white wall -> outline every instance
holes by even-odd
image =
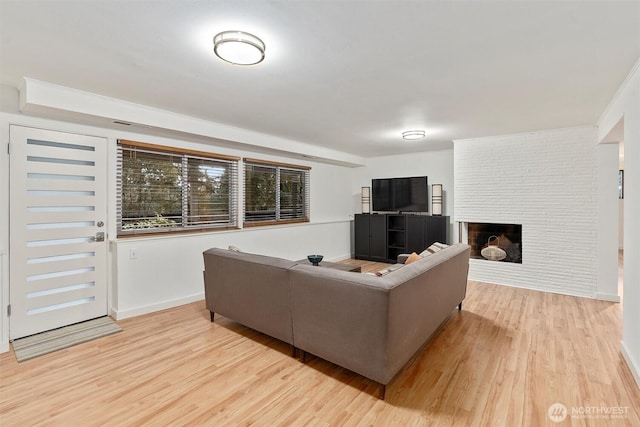
[[[353,170],[352,191],[352,212],[361,213],[361,186],[371,186],[371,180],[375,178],[405,177],[412,176],[427,176],[429,188],[429,213],[432,213],[431,202],[431,184],[443,184],[443,215],[450,216],[450,222],[448,236],[450,242],[457,242],[457,232],[452,221],[454,208],[453,181],[453,149],[409,154],[405,154],[368,158],[365,166]]]
[[[598,164],[597,175],[597,201],[598,205],[597,214],[598,221],[597,230],[597,266],[598,270],[596,298],[616,302],[621,302],[618,290],[618,234],[619,230],[618,223],[619,218],[617,209],[618,205],[618,175],[619,151],[617,143],[601,143],[596,146],[596,152]]]
[[[110,263],[108,283],[110,297],[109,314],[121,318],[166,308],[203,298],[202,251],[210,247],[234,245],[245,251],[272,255],[292,259],[301,259],[312,253],[322,253],[328,261],[350,257],[352,208],[351,203],[351,187],[352,169],[347,167],[242,150],[173,138],[101,128],[16,114],[17,91],[0,88],[0,228],[0,352],[8,350],[9,324],[5,309],[9,302],[8,255],[2,254],[2,250],[8,251],[9,239],[9,159],[5,147],[8,142],[9,124],[17,124],[54,130],[102,136],[108,139],[109,205],[107,228],[110,244]],[[204,151],[311,166],[311,223],[303,224],[250,228],[239,230],[192,234],[175,236],[116,238],[115,186],[116,166],[116,142],[120,138]],[[136,249],[138,259],[130,259],[131,248]]]
[[[598,253],[597,214],[597,174],[598,168],[597,131],[593,126],[454,141],[455,217],[455,221],[522,224],[522,264],[508,263],[471,259],[469,279],[579,296],[595,297],[597,292]]]
[[[624,199],[618,199],[618,227],[619,225],[618,234],[618,249],[623,251],[624,245]]]
[[[620,120],[624,119],[624,130],[623,134],[624,148],[625,189],[624,210],[624,278],[623,337],[621,345],[621,351],[634,375],[636,381],[640,387],[640,265],[640,194],[640,155],[640,59],[639,59],[599,120],[599,132],[598,139],[603,140]]]
[[[316,253],[324,254],[327,260],[348,258],[351,238],[349,221],[339,221],[263,228],[254,228],[250,230],[200,234],[187,236],[175,236],[156,238],[123,239],[112,244],[114,257],[117,267],[114,278],[114,288],[118,291],[113,300],[112,313],[115,318],[120,319],[203,299],[202,263],[202,251],[212,247],[227,247],[232,244],[244,251],[281,257],[294,260],[306,258],[307,254]],[[135,249],[137,259],[130,259],[130,249]]]

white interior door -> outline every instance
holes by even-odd
[[[106,139],[12,125],[10,133],[10,340],[102,316],[107,315],[106,252]]]

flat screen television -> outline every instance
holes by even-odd
[[[373,211],[425,212],[428,212],[427,176],[412,177],[372,179],[372,205]]]

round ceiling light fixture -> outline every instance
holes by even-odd
[[[402,135],[403,139],[408,140],[415,140],[424,138],[426,134],[424,130],[408,130],[410,131],[406,131],[402,132]]]
[[[216,35],[213,40],[214,48],[214,53],[221,59],[227,62],[238,65],[252,65],[260,63],[264,60],[266,47],[263,41],[259,38],[249,33],[238,31],[224,31]]]

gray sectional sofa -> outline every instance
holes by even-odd
[[[205,298],[212,320],[217,313],[290,344],[295,355],[295,349],[312,354],[369,378],[385,386],[439,328],[456,307],[460,308],[466,292],[470,248],[463,244],[456,244],[405,266],[381,277],[301,264],[279,258],[236,252],[215,248],[204,251]]]

